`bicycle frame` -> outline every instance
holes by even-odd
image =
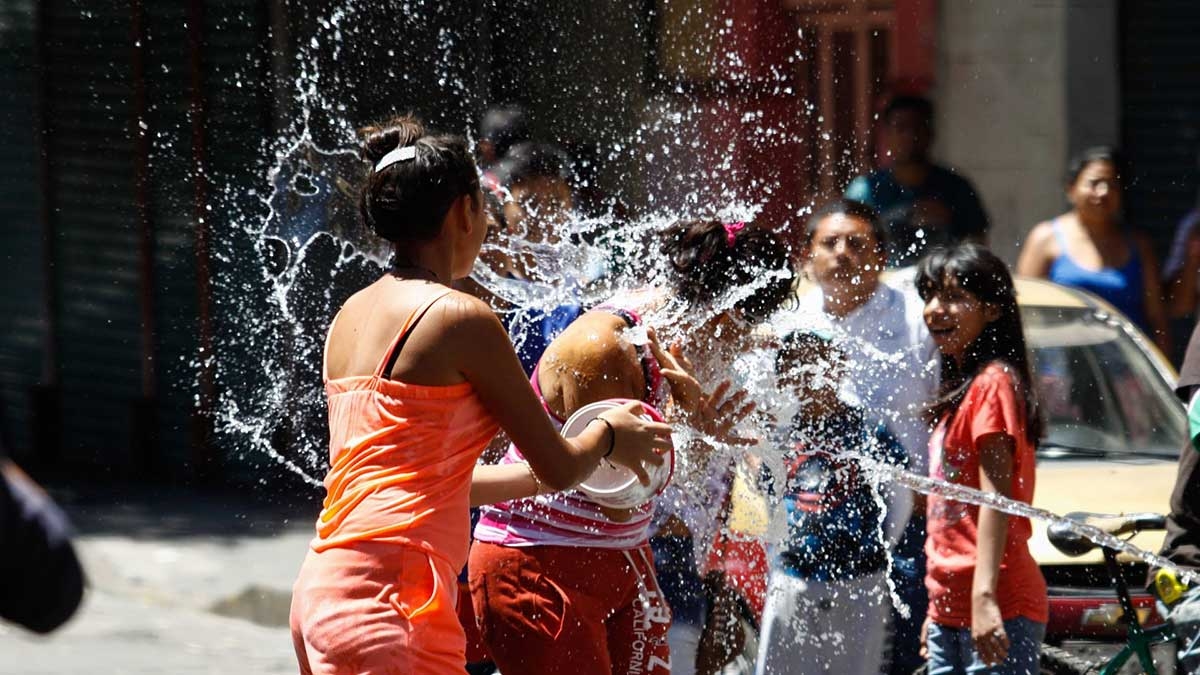
[[[1107,569],[1111,580],[1116,589],[1122,610],[1122,621],[1127,625],[1127,644],[1107,663],[1099,670],[1099,675],[1115,675],[1135,654],[1146,675],[1159,675],[1153,663],[1150,646],[1175,640],[1174,626],[1168,621],[1159,626],[1147,629],[1142,627],[1132,603],[1128,587],[1117,561],[1115,551],[1105,547],[1103,552]]]

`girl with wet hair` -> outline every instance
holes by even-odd
[[[1043,278],[1093,293],[1112,305],[1149,335],[1164,354],[1171,354],[1166,311],[1159,275],[1159,266],[1149,238],[1142,233],[1130,231],[1122,219],[1123,182],[1127,172],[1122,155],[1113,148],[1096,147],[1085,150],[1070,161],[1066,179],[1066,195],[1072,209],[1064,214],[1035,226],[1025,241],[1016,268],[1018,274]]]
[[[301,673],[396,673],[436,675],[464,671],[465,636],[455,613],[456,575],[466,561],[469,530],[468,506],[570,487],[589,475],[604,456],[649,480],[644,465],[661,465],[659,452],[670,446],[670,426],[643,421],[636,403],[604,413],[604,424],[592,424],[577,438],[564,440],[545,415],[496,316],[482,301],[449,288],[452,281],[470,273],[488,228],[476,168],[464,138],[428,133],[418,120],[407,115],[364,130],[365,157],[374,166],[361,191],[362,221],[394,246],[392,269],[344,303],[328,332],[323,373],[329,409],[331,467],[325,481],[327,493],[310,548],[292,593],[291,628]],[[526,450],[524,463],[476,467],[480,453],[500,427]]]
[[[483,638],[501,672],[593,674],[691,672],[706,608],[694,552],[706,552],[715,534],[727,488],[729,465],[703,447],[680,448],[704,485],[672,485],[655,501],[630,510],[607,509],[575,491],[484,507],[470,557],[471,591]],[[616,397],[643,401],[723,444],[738,444],[733,425],[751,411],[744,392],[731,392],[728,381],[706,391],[694,376],[681,341],[661,349],[652,331],[688,338],[687,350],[705,357],[698,369],[712,380],[750,340],[752,328],[791,296],[792,276],[788,251],[773,234],[755,225],[705,220],[678,223],[666,231],[660,244],[669,266],[668,285],[621,294],[583,314],[550,344],[531,377],[548,414],[559,425],[583,405]],[[522,462],[524,448],[518,439],[503,459],[505,464]],[[682,631],[668,649],[668,629],[673,616]],[[671,578],[660,587],[654,563]],[[652,550],[648,542],[651,533],[661,545]]]
[[[1034,494],[1035,448],[1042,429],[1013,281],[1004,263],[990,251],[975,244],[930,253],[919,266],[915,284],[925,304],[924,318],[942,355],[941,394],[928,409],[935,429],[929,443],[931,477],[1029,503]],[[932,494],[928,498],[927,584],[930,601],[923,637],[930,672],[1036,673],[1048,615],[1047,585],[1027,546],[1031,528],[1029,520]]]

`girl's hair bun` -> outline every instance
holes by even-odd
[[[425,125],[417,118],[410,114],[395,116],[383,122],[365,126],[358,131],[363,140],[363,151],[365,156],[373,165],[377,163],[388,153],[397,148],[415,144],[422,137],[426,135]]]
[[[393,117],[381,123],[362,128],[363,155],[372,167],[361,190],[359,208],[363,223],[379,236],[395,243],[428,241],[438,236],[447,213],[456,200],[466,194],[475,200],[480,187],[479,176],[469,144],[462,136],[431,134],[419,119],[410,114]],[[384,156],[400,147],[415,146],[416,150],[411,157],[388,163],[377,172],[374,168]]]

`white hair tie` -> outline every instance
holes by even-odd
[[[375,166],[374,171],[379,172],[395,163],[412,160],[416,155],[416,147],[412,145],[408,146],[402,146],[395,149],[383,156]]]

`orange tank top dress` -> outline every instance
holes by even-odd
[[[465,636],[456,616],[457,574],[466,562],[469,544],[469,491],[476,460],[499,428],[468,382],[443,387],[409,384],[386,377],[412,328],[448,290],[429,299],[410,315],[372,375],[325,379],[329,410],[331,468],[324,482],[327,493],[310,548],[293,589],[291,628],[301,672],[317,675],[439,675],[464,672]]]

